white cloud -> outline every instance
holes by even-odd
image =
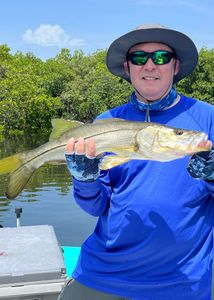
[[[23,41],[27,43],[40,45],[41,46],[52,46],[65,47],[72,46],[70,47],[80,46],[84,44],[84,41],[81,39],[72,38],[58,25],[41,24],[34,32],[30,29],[27,29],[25,33],[22,36]]]

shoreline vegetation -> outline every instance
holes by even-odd
[[[18,52],[12,55],[8,46],[5,44],[0,45],[0,88],[1,92],[0,101],[0,142],[10,137],[19,137],[29,135],[44,135],[48,137],[51,131],[51,118],[75,119],[84,122],[90,122],[100,113],[110,108],[127,102],[132,88],[128,83],[112,75],[107,69],[105,63],[106,50],[100,50],[92,54],[85,55],[81,49],[71,54],[69,50],[64,48],[53,58],[47,59],[45,62],[38,58],[32,53],[23,54],[22,52]],[[199,53],[199,62],[195,71],[188,77],[180,81],[176,86],[178,92],[214,104],[214,49],[202,48]]]

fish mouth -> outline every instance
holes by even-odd
[[[205,134],[203,134],[200,139],[196,139],[195,141],[194,137],[193,137],[191,142],[190,142],[189,146],[185,147],[185,146],[180,148],[178,144],[178,149],[179,150],[175,151],[175,155],[179,157],[180,156],[182,156],[182,154],[186,153],[186,155],[193,155],[193,154],[198,152],[209,151],[212,147],[212,143],[209,139],[208,141],[208,136]]]
[[[211,150],[212,146],[212,143],[209,139],[208,141],[208,137],[205,133],[205,136],[204,134],[200,141],[196,143],[192,143],[187,151],[188,151],[189,154],[193,154],[197,152],[207,151]]]
[[[209,140],[205,140],[207,141],[202,141],[198,143],[197,148],[197,152],[203,151],[207,151],[211,150],[212,146],[212,142]]]

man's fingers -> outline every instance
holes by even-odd
[[[85,154],[85,143],[84,138],[80,137],[77,141],[75,145],[75,150],[76,154]]]
[[[74,138],[71,138],[68,142],[66,148],[66,153],[73,153],[74,152],[74,148],[75,142]]]
[[[96,149],[95,140],[93,138],[89,138],[86,142],[86,156],[89,158],[94,158],[96,155]]]
[[[92,158],[96,156],[96,149],[95,140],[92,138],[90,138],[85,141],[84,138],[80,137],[77,141],[73,138],[71,138],[68,142],[66,147],[66,151],[67,153],[71,153],[75,152],[77,154],[86,154],[87,157]]]
[[[76,140],[73,138],[70,139],[67,144],[66,149],[66,153],[71,153],[76,152],[78,154],[84,154],[85,152],[85,147],[84,140],[81,136],[78,140]]]

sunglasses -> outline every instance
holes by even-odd
[[[145,65],[147,62],[149,58],[151,58],[154,64],[157,65],[163,65],[169,63],[172,58],[176,58],[176,57],[175,53],[162,50],[152,52],[138,51],[130,53],[127,54],[127,60],[131,61],[132,64],[137,65]]]

